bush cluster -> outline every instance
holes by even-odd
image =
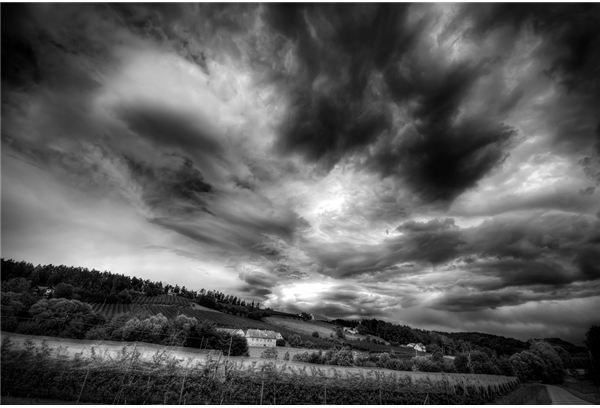
[[[19,316],[23,311],[24,305],[16,296],[1,299],[14,312],[13,317],[6,322],[2,319],[3,329],[26,334],[54,336],[71,338],[124,341],[136,341],[160,344],[219,350],[226,354],[236,355],[247,355],[248,347],[245,337],[235,335],[231,336],[217,331],[214,324],[183,315],[179,315],[174,319],[169,319],[160,313],[156,315],[120,315],[107,322],[101,315],[94,313],[89,304],[78,301],[61,298],[45,299],[39,300],[30,307],[26,317]]]
[[[341,349],[332,349],[324,352],[320,350],[315,352],[305,352],[294,355],[292,359],[294,361],[304,362],[316,364],[320,364],[344,366],[350,366],[354,365],[354,359],[352,351],[346,347]]]
[[[564,368],[562,359],[556,350],[549,344],[542,341],[531,343],[530,349],[516,354],[510,357],[510,362],[515,373],[521,381],[540,381],[552,384],[562,382],[564,377]]]

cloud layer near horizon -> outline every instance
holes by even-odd
[[[595,5],[312,4],[50,5],[2,4],[2,256],[35,262],[80,265],[177,283],[234,292],[273,307],[331,318],[375,317],[431,329],[485,331],[522,338],[559,336],[579,343],[600,301],[600,127],[597,111],[600,101],[600,8]]]

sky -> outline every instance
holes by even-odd
[[[376,318],[431,330],[485,332],[519,338],[560,337],[580,344],[589,325],[600,323],[600,107],[600,7],[596,4],[183,4],[3,4],[2,9],[2,44],[1,246],[2,258],[94,268],[188,287],[222,290],[282,311],[311,313],[320,318]]]

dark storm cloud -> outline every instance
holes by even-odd
[[[178,201],[185,205],[192,211],[202,210],[207,211],[206,204],[207,194],[213,190],[211,185],[205,182],[203,176],[190,159],[184,157],[174,158],[174,166],[160,168],[126,157],[125,160],[133,178],[142,189],[144,201],[153,208],[170,211],[177,210],[181,212],[184,208],[173,207]],[[178,158],[180,165],[175,164]]]
[[[533,56],[540,60],[544,60],[543,74],[550,76],[563,85],[564,98],[558,106],[552,108],[551,114],[544,116],[555,134],[556,144],[571,151],[584,148],[599,138],[595,132],[599,123],[595,107],[600,103],[600,74],[597,68],[600,64],[600,33],[597,28],[600,23],[600,9],[595,4],[554,4],[550,5],[532,4],[509,4],[479,5],[472,4],[464,6],[464,13],[457,17],[458,22],[468,18],[474,23],[470,33],[474,38],[487,36],[496,29],[509,27],[512,31],[512,40],[524,30],[531,29],[545,40]]]
[[[365,307],[359,304],[350,305],[337,303],[327,301],[323,301],[316,304],[306,305],[289,305],[290,311],[298,313],[303,312],[307,312],[319,317],[328,319],[343,318],[356,318],[359,316],[366,318],[380,316],[381,311],[376,308],[370,307]]]
[[[426,46],[418,41],[430,22],[426,17],[410,25],[406,20],[409,5],[344,5],[344,12],[338,9],[342,6],[280,6],[267,7],[265,20],[276,30],[296,44],[296,54],[300,64],[289,93],[292,103],[278,144],[283,152],[298,152],[311,161],[330,167],[347,154],[363,154],[365,146],[372,146],[372,153],[368,155],[368,165],[383,176],[393,175],[405,180],[427,201],[450,200],[476,183],[506,156],[507,144],[514,134],[513,130],[492,117],[467,117],[456,121],[459,108],[475,81],[488,72],[492,62],[486,60],[448,65],[427,54]],[[391,105],[410,110],[408,119],[413,125],[402,129],[392,123]]]
[[[501,26],[509,26],[515,29],[519,29],[531,22],[535,31],[547,36],[554,41],[552,48],[557,49],[558,53],[554,55],[552,70],[560,70],[565,76],[564,80],[571,87],[583,87],[590,84],[595,88],[587,90],[595,93],[599,90],[597,66],[599,61],[598,47],[600,39],[600,34],[597,29],[597,25],[600,20],[600,11],[596,5],[590,4],[554,4],[550,5],[532,4],[493,4],[484,6],[471,4],[465,6],[463,15],[458,19],[471,18],[474,23],[472,35],[483,35]]]
[[[496,283],[492,282],[483,284],[478,286],[482,289],[490,290],[511,287],[539,285],[547,285],[558,286],[572,282],[582,278],[577,276],[570,276],[571,272],[559,264],[548,260],[525,260],[508,258],[498,260],[484,261],[469,265],[467,269],[479,276],[488,276],[498,279]]]
[[[374,69],[381,69],[410,42],[411,34],[402,29],[406,6],[402,5],[354,5],[349,7],[340,5],[286,5],[267,5],[264,20],[275,30],[296,44],[296,51],[300,66],[288,90],[292,102],[289,117],[285,122],[279,144],[281,150],[287,152],[300,152],[309,160],[319,162],[328,168],[337,162],[343,155],[371,143],[389,124],[389,118],[383,105],[372,100],[368,94],[370,76]]]
[[[271,289],[261,287],[257,287],[250,285],[245,285],[247,286],[242,286],[239,290],[243,293],[248,295],[249,296],[255,297],[264,298],[272,293]]]
[[[492,256],[500,258],[513,258],[525,260],[535,260],[540,258],[558,256],[564,259],[571,258],[589,245],[598,246],[595,242],[596,232],[600,225],[597,219],[577,215],[554,213],[556,214],[545,214],[497,217],[469,231],[472,252],[482,256]]]
[[[163,148],[177,148],[184,152],[191,150],[207,156],[219,156],[223,154],[223,150],[218,142],[213,130],[197,126],[184,116],[175,112],[170,112],[168,108],[155,106],[138,106],[119,108],[121,117],[130,128],[141,136],[150,140]]]
[[[2,36],[1,40],[2,50],[5,55],[10,55],[10,58],[2,58],[2,80],[17,86],[41,81],[41,73],[33,46],[27,38],[32,26],[31,16],[28,9],[22,5],[12,4],[4,4],[2,7]]]
[[[388,86],[397,103],[417,103],[412,113],[414,125],[400,131],[402,142],[396,142],[396,138],[385,140],[373,157],[372,166],[385,175],[402,175],[418,194],[431,201],[452,199],[477,182],[507,155],[508,142],[515,133],[513,129],[491,118],[481,117],[466,117],[457,120],[458,112],[467,93],[477,79],[488,72],[491,62],[484,61],[477,64],[459,64],[443,70],[433,69],[423,71],[423,58],[417,55],[411,62],[402,61],[401,69],[392,66],[386,76]],[[434,66],[441,64],[432,59],[427,63]]]
[[[310,249],[324,267],[320,273],[337,277],[368,276],[368,281],[377,282],[394,277],[413,274],[434,265],[460,262],[450,270],[466,272],[476,279],[457,280],[458,285],[474,288],[485,293],[505,288],[535,288],[548,291],[554,288],[561,288],[573,283],[600,280],[600,271],[596,266],[600,246],[596,231],[599,227],[598,221],[590,218],[556,213],[532,215],[525,217],[503,216],[471,228],[458,228],[452,219],[436,219],[426,222],[407,221],[398,227],[402,235],[387,239],[382,245],[372,247],[364,245],[338,244]],[[513,304],[518,304],[522,297],[511,297]],[[407,263],[416,264],[407,269],[398,267]],[[449,281],[456,281],[456,277],[448,276]]]
[[[255,273],[246,272],[239,275],[240,279],[241,279],[250,285],[254,287],[260,287],[269,288],[274,287],[276,283],[275,279],[271,276],[267,274],[253,272]]]
[[[476,311],[490,308],[491,309],[503,306],[523,304],[525,301],[519,292],[498,293],[490,292],[485,292],[481,293],[473,293],[466,295],[451,295],[445,296],[443,300],[438,301],[432,306],[435,309],[457,312]]]
[[[473,312],[482,312],[488,309],[494,309],[506,306],[515,306],[522,305],[529,302],[554,301],[591,298],[598,296],[598,290],[600,287],[600,283],[596,281],[587,284],[583,286],[579,285],[566,285],[548,290],[548,287],[543,287],[536,286],[526,288],[529,290],[515,290],[515,288],[504,288],[495,290],[459,291],[451,291],[440,298],[435,300],[431,306],[433,309],[464,313]]]
[[[462,253],[461,249],[465,244],[460,230],[455,227],[452,218],[443,220],[434,220],[427,223],[421,223],[410,221],[397,228],[405,232],[401,236],[386,239],[381,245],[356,245],[339,243],[327,246],[311,247],[311,251],[318,257],[324,267],[323,273],[331,276],[344,277],[369,273],[381,273],[389,270],[401,272],[394,265],[405,262],[416,262],[426,265],[439,264],[453,259]]]

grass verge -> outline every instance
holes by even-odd
[[[597,405],[600,405],[600,387],[593,384],[591,380],[587,379],[576,379],[572,377],[567,377],[564,383],[560,385],[563,388],[579,398]]]
[[[546,388],[543,384],[522,384],[520,387],[506,395],[495,400],[490,404],[499,405],[551,405],[552,403]]]

